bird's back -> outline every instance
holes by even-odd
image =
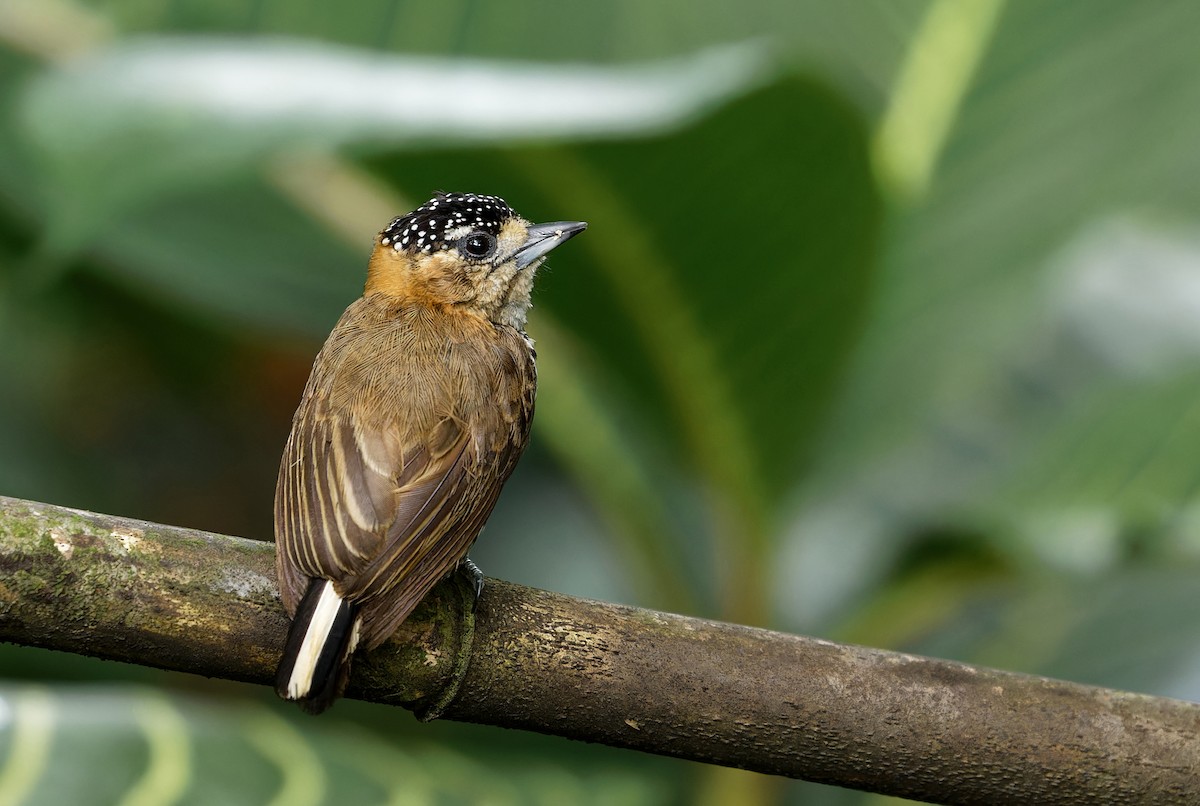
[[[478,317],[427,305],[401,305],[378,294],[355,301],[343,315],[316,360],[283,457],[276,497],[276,534],[285,605],[292,614],[312,577],[334,579],[340,595],[363,606],[364,624],[371,625],[361,639],[368,648],[387,637],[437,581],[457,567],[481,529],[526,444],[533,411],[536,382],[533,351],[523,333]]]

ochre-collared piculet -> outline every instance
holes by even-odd
[[[389,637],[437,582],[460,567],[472,576],[478,597],[484,578],[467,556],[528,442],[536,390],[535,351],[524,329],[535,272],[550,251],[586,228],[584,221],[531,225],[499,197],[466,193],[440,193],[415,210],[392,221],[376,238],[363,295],[346,309],[314,361],[282,457],[275,498],[277,567],[283,603],[293,620],[276,677],[277,693],[318,714],[344,692],[354,651],[373,649]]]

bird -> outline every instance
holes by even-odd
[[[294,418],[281,460],[275,495],[276,566],[283,605],[292,620],[275,679],[276,693],[313,714],[321,713],[345,692],[354,652],[371,650],[389,638],[438,581],[460,569],[472,581],[477,602],[484,576],[467,556],[529,440],[537,383],[534,343],[525,331],[535,273],[549,252],[587,228],[582,220],[531,224],[496,195],[438,192],[427,202],[390,222],[374,240],[363,295],[347,307],[316,357]]]

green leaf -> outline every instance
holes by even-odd
[[[0,687],[0,800],[6,803],[139,804],[166,803],[222,804],[447,803],[479,802],[504,803],[560,802],[610,804],[618,792],[623,804],[659,803],[661,788],[650,777],[613,769],[579,773],[544,763],[491,766],[429,741],[408,741],[402,749],[334,718],[313,720],[248,701],[235,706],[140,688],[13,686]]]
[[[242,327],[324,336],[344,307],[360,293],[365,276],[366,249],[358,254],[333,233],[318,225],[264,180],[246,178],[212,189],[195,191],[156,205],[136,218],[120,220],[99,235],[94,250],[103,275],[170,309],[188,310]]]
[[[490,142],[522,138],[618,136],[674,128],[760,81],[767,65],[762,50],[754,45],[728,46],[672,61],[617,68],[384,55],[314,42],[188,38],[148,39],[114,45],[50,70],[30,83],[24,99],[24,133],[43,161],[51,187],[50,247],[68,253],[87,243],[122,214],[144,207],[150,200],[245,172],[267,155],[289,147],[326,148],[364,141],[409,147],[422,142]]]
[[[360,0],[334,9],[321,4],[248,4],[234,0],[178,0],[167,7],[135,0],[106,0],[102,9],[121,31],[132,33],[272,34],[316,39],[408,54],[451,54],[468,57],[610,64],[675,56],[714,46],[751,39],[769,40],[774,50],[808,67],[814,67],[871,106],[887,95],[891,75],[904,52],[904,45],[927,5],[926,0],[865,0],[851,4],[833,4],[804,0],[749,0],[734,6],[712,5],[699,14],[688,0],[666,0],[651,4],[630,0],[605,0],[585,5],[566,5],[548,0],[523,0],[499,6],[456,0],[430,4],[398,4],[388,0]]]
[[[811,510],[798,532],[837,509],[848,523],[860,517],[877,523],[882,543],[931,521],[992,526],[997,518],[1018,522],[1030,511],[1101,499],[1118,519],[1148,504],[1172,507],[1194,496],[1193,476],[1177,458],[1147,474],[1142,466],[1161,444],[1190,445],[1200,436],[1182,404],[1195,385],[1179,360],[1150,376],[1116,359],[1066,311],[1066,261],[1108,221],[1149,221],[1187,241],[1200,209],[1200,194],[1193,179],[1200,167],[1200,71],[1195,70],[1192,37],[1200,10],[1188,3],[1170,3],[1148,16],[1115,1],[1076,7],[1021,2],[1007,4],[952,129],[927,195],[896,214],[885,246],[879,298],[834,428],[825,435],[820,475],[810,489]],[[1140,329],[1170,329],[1179,306],[1169,306],[1137,323],[1103,322],[1112,340]],[[1154,305],[1155,283],[1132,269],[1119,290],[1134,305]],[[1120,494],[1126,480],[1139,478],[1137,494]]]

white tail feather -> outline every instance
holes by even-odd
[[[287,690],[290,699],[300,699],[308,696],[312,687],[316,665],[326,643],[343,600],[335,591],[332,581],[325,581],[292,670]]]

